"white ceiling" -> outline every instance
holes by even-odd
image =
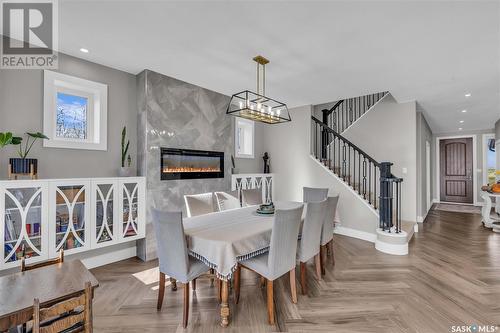
[[[272,61],[267,67],[267,95],[286,102],[290,107],[308,104],[317,104],[367,93],[390,90],[399,102],[418,100],[434,132],[455,132],[460,126],[465,130],[489,129],[500,116],[500,15],[498,2],[468,1],[352,1],[348,2],[330,1],[275,1],[267,2],[245,1],[156,2],[134,1],[59,1],[59,20],[60,48],[62,52],[116,68],[135,74],[146,68],[229,95],[248,88],[255,89],[255,66],[251,58],[260,53]],[[78,50],[83,47],[91,52],[85,55]],[[463,95],[468,92],[472,94],[469,99]]]

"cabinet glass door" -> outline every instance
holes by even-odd
[[[121,228],[123,238],[127,238],[137,236],[139,232],[138,229],[138,208],[139,188],[139,184],[135,182],[131,183],[122,183],[122,208],[121,212],[122,218],[122,224]]]
[[[87,186],[83,184],[78,184],[74,185],[55,185],[55,251],[57,252],[62,249],[72,252],[76,252],[87,245],[87,222],[86,217],[87,209],[87,203],[86,196]]]
[[[23,257],[36,261],[47,258],[47,245],[45,242],[47,233],[46,218],[45,188],[41,184],[40,186],[20,187],[5,188],[3,198],[2,198],[5,211],[3,218],[4,225],[3,236],[4,241],[2,263],[7,266],[14,264]]]
[[[94,244],[99,247],[114,241],[116,237],[115,236],[114,224],[115,218],[115,208],[116,202],[115,198],[116,186],[114,182],[108,183],[102,182],[104,183],[94,183],[93,189],[94,193],[94,208],[93,212],[95,220],[95,225],[92,231],[93,235]]]

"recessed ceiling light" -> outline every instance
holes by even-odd
[[[465,109],[460,112],[465,113],[468,111]]]
[[[85,48],[80,48],[80,51],[84,53],[89,53],[89,50]]]
[[[467,93],[466,92],[465,97],[471,97],[471,93]]]
[[[459,131],[463,130],[463,128],[459,127],[461,128],[458,128]]]
[[[464,120],[461,120],[458,122],[463,123],[464,123]]]

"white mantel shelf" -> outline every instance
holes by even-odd
[[[6,269],[20,265],[20,257],[24,246],[28,263],[46,260],[57,256],[61,248],[67,254],[79,253],[144,238],[145,230],[145,177],[109,177],[104,178],[39,179],[35,180],[0,180],[0,189],[0,270]]]

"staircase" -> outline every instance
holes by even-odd
[[[371,94],[337,101],[331,109],[322,109],[322,122],[332,128],[337,133],[341,134],[351,126],[377,103],[385,97],[389,92],[381,92],[379,93]]]
[[[311,116],[311,132],[312,156],[338,178],[346,186],[350,187],[358,196],[362,200],[373,208],[374,213],[378,215],[379,223],[375,245],[377,249],[383,252],[393,254],[408,254],[408,242],[411,238],[415,229],[415,223],[401,221],[401,190],[403,179],[394,176],[391,172],[391,162],[379,162],[339,133],[344,132],[379,101],[386,96],[387,92],[373,94],[339,101],[330,109],[322,110],[323,121]]]

